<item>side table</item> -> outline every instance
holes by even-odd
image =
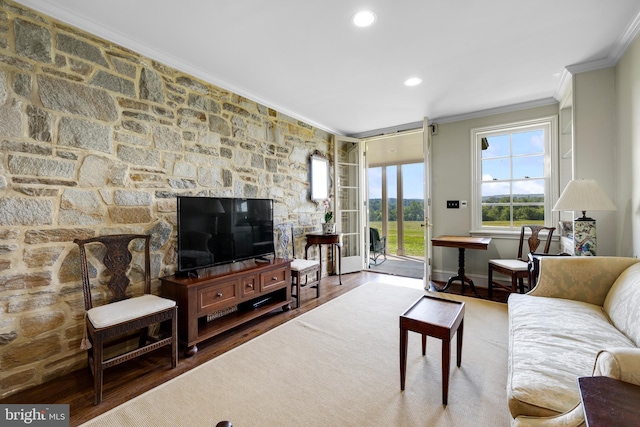
[[[475,288],[473,281],[465,275],[465,249],[487,250],[492,238],[464,236],[440,236],[432,239],[432,245],[435,246],[457,248],[459,253],[458,260],[458,274],[449,278],[445,286],[441,289],[435,288],[439,293],[447,290],[455,280],[461,280],[462,292],[464,293],[465,282],[469,284],[472,291],[476,297],[480,297]]]
[[[321,249],[322,245],[328,245],[332,248],[336,246],[338,251],[337,264],[337,268],[339,279],[339,284],[342,285],[341,278],[341,259],[342,237],[341,233],[334,234],[314,233],[306,234],[307,242],[305,246],[305,259],[307,259],[307,253],[309,246],[316,245],[318,246],[320,265],[320,274],[322,274],[322,256]],[[336,260],[334,257],[334,275],[335,273],[335,268]]]
[[[465,303],[461,302],[442,299],[424,295],[400,316],[400,374],[401,390],[405,390],[408,338],[408,332],[412,331],[422,334],[422,356],[426,355],[426,340],[428,335],[442,340],[442,392],[443,404],[447,406],[450,368],[450,341],[457,332],[457,366],[461,367],[461,360]]]
[[[585,419],[587,427],[608,427],[612,426],[619,427],[636,426],[640,425],[640,408],[638,404],[640,400],[640,386],[604,376],[579,377],[578,382]]]

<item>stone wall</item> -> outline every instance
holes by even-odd
[[[83,330],[83,308],[79,271],[78,250],[72,239],[125,232],[152,233],[153,290],[157,292],[160,277],[173,273],[176,265],[176,195],[193,195],[274,198],[276,224],[287,222],[301,224],[300,231],[318,230],[323,211],[308,199],[309,155],[316,150],[329,157],[331,141],[329,134],[276,111],[11,2],[0,2],[0,398],[79,368],[86,369],[86,357],[79,345]]]

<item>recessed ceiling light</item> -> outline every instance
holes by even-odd
[[[375,13],[369,10],[358,11],[353,17],[352,20],[353,24],[359,27],[367,27],[371,25],[376,21],[376,17]]]
[[[407,86],[416,86],[422,83],[422,79],[418,77],[411,77],[404,81],[404,85]]]

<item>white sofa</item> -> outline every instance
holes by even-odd
[[[580,376],[605,375],[640,385],[640,259],[618,257],[542,257],[540,264],[540,275],[536,286],[527,295],[513,294],[508,299],[509,319],[509,350],[507,391],[509,408],[512,416],[512,426],[558,426],[571,427],[585,425],[577,380]]]

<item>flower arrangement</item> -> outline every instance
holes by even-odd
[[[331,209],[330,203],[330,199],[326,199],[323,203],[325,211],[324,217],[325,221],[325,223],[332,223],[333,221],[333,212]]]

